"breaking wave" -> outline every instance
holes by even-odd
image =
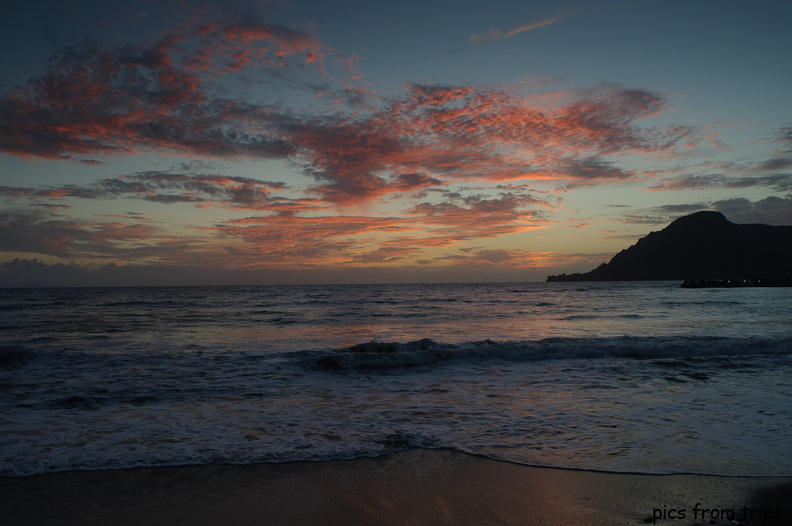
[[[299,365],[308,369],[329,371],[352,370],[379,370],[399,368],[424,367],[453,361],[470,360],[504,360],[525,362],[545,360],[562,360],[616,358],[643,359],[732,357],[742,355],[792,355],[792,338],[756,338],[694,337],[625,337],[608,338],[550,338],[534,341],[502,341],[485,340],[454,344],[439,342],[426,338],[405,343],[372,341],[327,352],[314,353],[309,357],[298,361]]]

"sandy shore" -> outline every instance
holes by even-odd
[[[717,515],[715,524],[732,524],[728,511],[733,510],[735,520],[753,512],[743,524],[778,526],[792,524],[792,477],[753,478],[688,475],[632,475],[527,467],[441,450],[414,450],[386,457],[343,461],[234,466],[219,465],[69,472],[18,478],[0,478],[0,525],[411,525],[619,525],[652,524],[707,524]]]

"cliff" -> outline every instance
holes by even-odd
[[[652,232],[627,249],[618,253],[608,262],[587,273],[549,276],[546,281],[621,281],[644,280],[679,280],[792,279],[792,226],[772,226],[760,224],[736,224],[729,222],[720,212],[699,212],[678,219],[659,232]]]

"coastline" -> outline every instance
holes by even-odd
[[[446,450],[416,449],[381,457],[331,461],[241,465],[207,465],[91,471],[71,471],[24,477],[0,477],[0,524],[120,525],[229,525],[244,524],[337,525],[542,524],[553,526],[576,524],[610,525],[639,524],[736,524],[745,510],[753,515],[740,524],[776,526],[792,523],[792,477],[728,477],[708,475],[662,475],[613,473],[524,466]],[[725,510],[733,510],[733,519]]]

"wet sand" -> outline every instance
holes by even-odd
[[[385,457],[341,461],[246,465],[212,465],[67,472],[28,477],[0,477],[0,524],[11,525],[404,525],[544,525],[548,526],[666,524],[734,524],[778,526],[792,524],[792,477],[725,477],[698,475],[651,475],[607,473],[521,466],[443,450],[412,450]]]

